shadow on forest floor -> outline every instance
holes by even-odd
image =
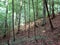
[[[52,22],[54,27],[55,28],[53,32],[51,32],[50,24],[49,24],[49,21],[47,21],[47,24],[45,26],[42,27],[42,26],[39,25],[39,27],[35,29],[36,32],[35,32],[36,36],[34,35],[34,27],[31,28],[29,32],[29,36],[30,36],[30,38],[28,38],[28,31],[29,29],[25,31],[25,30],[24,31],[20,31],[20,34],[16,34],[16,41],[15,42],[12,41],[12,38],[8,36],[7,39],[10,39],[10,43],[11,45],[20,45],[21,44],[21,45],[43,45],[43,44],[46,44],[46,45],[60,45],[60,16],[58,15],[58,16],[57,15],[55,19],[52,20]],[[38,43],[37,42],[35,42],[35,37],[36,37],[36,39],[37,39]],[[6,38],[5,38],[6,41]],[[3,41],[2,42],[3,43]],[[48,19],[47,20],[48,20]],[[2,40],[2,39],[1,39]],[[2,45],[2,44],[1,45]]]

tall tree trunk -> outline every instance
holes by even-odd
[[[32,5],[33,9],[34,21],[34,32],[35,40],[37,43],[36,34],[36,27],[35,29],[36,22],[35,21],[36,17],[34,9],[34,0],[32,0]]]
[[[38,20],[38,0],[36,0],[36,16]]]
[[[24,13],[25,25],[25,31],[26,29],[26,11],[25,4],[25,0],[24,1]]]
[[[12,24],[13,36],[13,41],[15,41],[15,36],[14,25],[14,0],[12,0]]]
[[[8,0],[4,0],[6,1],[6,11],[5,22],[5,32],[3,33],[5,33],[3,37],[4,39],[7,35],[6,36],[8,29],[7,17],[8,13]],[[9,39],[8,37],[7,44],[10,45],[9,40]]]
[[[57,5],[57,12],[58,14],[58,9],[59,5]],[[58,4],[59,2],[59,0],[58,0]]]
[[[46,8],[48,14],[49,22],[52,30],[52,32],[54,28],[52,22],[50,18],[50,16],[47,4],[47,0],[44,0]]]
[[[19,17],[18,26],[18,30],[17,34],[21,33],[20,32],[20,25],[21,21],[20,23],[21,17],[22,5],[20,5]]]
[[[49,11],[51,16],[51,11],[52,13],[51,8],[52,7],[51,4],[52,0],[49,0]]]
[[[6,0],[6,4],[7,2],[6,7],[6,30],[10,30],[8,28],[7,18],[8,10],[8,2],[7,4],[8,0]],[[7,44],[10,45],[9,40],[10,37],[9,37],[7,41]],[[10,33],[8,33],[9,35],[10,36]]]
[[[30,31],[30,0],[28,0],[29,7],[28,5],[29,13],[29,23],[28,34],[28,39],[30,36],[29,37]]]
[[[18,7],[18,2],[17,4],[18,0],[16,0],[16,16],[15,23],[17,26],[18,14],[18,8],[17,5]]]
[[[54,8],[54,0],[52,0],[52,19],[56,18],[55,17]]]
[[[38,0],[36,0],[36,15],[35,15],[35,20],[37,20],[38,19]],[[35,27],[37,27],[38,28],[38,25],[37,24],[35,24]],[[38,24],[40,24],[38,23]],[[36,23],[37,23],[37,22]]]
[[[43,21],[42,25],[43,27],[46,23],[46,7],[44,1],[44,0],[43,1]]]
[[[6,11],[5,22],[5,32],[3,33],[5,33],[3,37],[4,39],[6,37],[6,33],[8,28],[7,19],[8,9],[8,5],[6,5]],[[6,3],[7,3],[8,2],[6,2]],[[5,0],[5,1],[6,1],[6,0]]]

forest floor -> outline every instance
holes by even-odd
[[[2,39],[1,37],[0,41],[1,39],[0,43],[1,41],[0,45],[4,45],[8,43],[5,42],[9,39],[10,39],[10,43],[9,41],[10,45],[60,45],[60,14],[59,14],[55,17],[56,18],[52,20],[52,21],[54,28],[52,33],[52,28],[51,30],[50,25],[48,20],[47,18],[47,22],[45,26],[41,26],[41,24],[39,24],[37,28],[36,26],[34,31],[34,27],[31,28],[27,30],[21,31],[18,32],[20,33],[15,35],[15,40],[16,38],[15,42],[11,39],[14,39],[10,37],[8,33],[7,35],[8,35],[6,38]],[[35,34],[34,32],[35,30]]]

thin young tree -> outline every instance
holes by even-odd
[[[6,34],[8,29],[7,17],[8,13],[8,0],[5,0],[6,4],[5,2],[6,7],[6,11],[5,22],[5,32],[3,33],[5,33],[3,37],[4,38],[8,35]],[[7,44],[10,45],[9,41],[9,37],[8,36]]]
[[[6,3],[6,11],[5,22],[5,32],[3,33],[5,33],[3,37],[4,39],[6,36],[7,29],[8,27],[7,20],[8,8],[7,1]],[[7,0],[5,0],[5,1],[6,1]]]
[[[59,5],[58,4],[59,4],[59,0],[58,1],[57,8],[57,14],[58,12]]]
[[[35,17],[37,18],[35,20],[37,20],[38,19],[38,0],[36,0],[36,16]],[[35,24],[35,27],[37,27],[38,28],[38,25],[37,24]],[[36,23],[38,23],[36,22]]]
[[[30,31],[30,0],[28,0],[28,3],[29,7],[28,5],[29,13],[29,23],[28,34],[28,39],[30,36],[29,37]]]
[[[49,0],[49,11],[51,16],[51,11],[52,13],[51,9],[52,5],[51,4],[52,0]]]
[[[44,1],[44,0],[43,1],[43,21],[42,25],[43,27],[46,23],[46,7]]]
[[[10,30],[8,28],[7,18],[8,12],[8,0],[6,0],[6,30]],[[7,44],[10,45],[9,40],[10,42],[10,32],[7,34],[9,34],[8,41],[7,39]]]
[[[36,16],[38,20],[38,0],[36,0]]]
[[[34,7],[34,0],[32,0],[32,5],[33,9],[34,21],[34,31],[35,41],[38,42],[36,38],[36,27],[35,29],[36,22],[35,21],[36,17]]]
[[[25,4],[25,0],[23,0],[24,6],[24,13],[25,25],[25,31],[26,29],[26,9]]]
[[[12,24],[13,36],[13,41],[15,41],[15,36],[14,25],[14,0],[12,0]]]
[[[19,13],[19,17],[18,21],[19,19],[18,24],[18,30],[17,34],[19,34],[20,30],[20,25],[21,21],[20,23],[21,17],[22,6],[20,2],[20,7],[19,9],[20,9]],[[22,3],[22,0],[21,1]]]
[[[18,6],[17,8],[18,4],[18,2],[17,4],[18,0],[16,0],[16,13],[15,24],[17,24],[18,18]]]
[[[46,8],[48,15],[49,22],[52,30],[51,29],[52,33],[54,28],[52,22],[53,21],[51,21],[49,12],[47,4],[47,0],[44,0],[44,1]]]
[[[56,18],[55,17],[54,8],[54,0],[52,0],[52,19]]]

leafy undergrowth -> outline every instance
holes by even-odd
[[[54,28],[52,33],[51,29],[52,30],[50,27],[50,25],[48,20],[47,18],[47,22],[46,25],[42,27],[39,23],[38,27],[37,28],[36,26],[34,31],[34,27],[31,28],[27,30],[21,31],[19,31],[19,34],[14,35],[16,36],[15,39],[16,37],[15,43],[12,39],[12,37],[6,36],[6,37],[3,41],[2,37],[0,43],[1,41],[1,45],[4,45],[8,43],[3,43],[6,42],[9,38],[10,40],[10,45],[60,45],[60,15],[58,15],[55,17],[56,18],[52,20],[52,21]],[[35,33],[33,32],[35,31]],[[6,41],[4,41],[4,40],[5,40]]]

